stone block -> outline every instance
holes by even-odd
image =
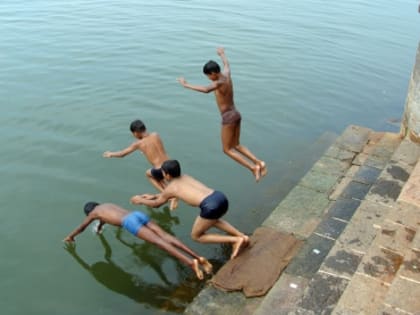
[[[362,153],[357,154],[354,159],[352,163],[354,165],[360,166],[364,164],[365,164],[366,160],[369,158],[370,154],[364,152],[360,152]]]
[[[417,144],[413,142],[408,138],[405,138],[400,144],[399,146],[391,158],[392,161],[400,162],[413,166],[415,165],[420,157],[420,145]]]
[[[403,278],[420,283],[420,251],[412,250],[410,250],[405,253],[404,261],[401,267],[398,275]]]
[[[315,233],[321,236],[332,239],[336,240],[345,228],[347,224],[348,223],[329,217],[325,217],[320,223],[314,232]]]
[[[397,198],[400,194],[402,188],[402,184],[400,181],[389,179],[379,178],[375,184],[371,188],[365,198],[367,200],[373,202],[381,203],[390,206],[395,206]]]
[[[290,314],[291,311],[295,310],[297,305],[298,301],[300,301],[309,282],[309,279],[302,277],[290,275],[284,272],[280,278],[265,297],[258,308],[253,315],[283,314]]]
[[[332,313],[334,315],[351,315],[349,314],[365,315],[378,314],[378,311],[382,308],[382,304],[389,288],[390,287],[370,278],[362,275],[355,274],[349,283],[346,289],[338,302],[336,307]]]
[[[420,298],[419,300],[420,292],[420,283],[418,283],[397,277],[394,282],[390,288],[387,296],[384,302],[385,304],[408,313],[409,314],[419,314],[420,308]]]
[[[311,281],[306,291],[302,300],[298,306],[302,309],[314,312],[314,314],[321,315],[331,314],[331,313],[346,287],[348,283],[348,280],[341,278],[325,274],[317,273]]]
[[[328,209],[327,216],[340,219],[340,220],[349,221],[359,206],[361,202],[359,200],[353,199],[340,199],[333,202],[332,201],[330,208]]]
[[[322,237],[315,234],[312,234],[306,241],[298,253],[293,259],[287,267],[285,271],[287,273],[294,276],[299,276],[310,279],[318,270],[324,259],[328,254],[330,250],[334,244],[333,240]]]
[[[267,226],[283,232],[293,233],[304,238],[308,237],[314,230],[320,221],[323,214],[329,205],[330,201],[328,200],[326,195],[308,188],[298,185],[293,189],[279,205],[263,223],[263,226]]]
[[[385,173],[380,176],[386,178],[400,181],[402,183],[406,183],[409,178],[413,170],[413,167],[409,165],[402,163],[392,161],[390,162],[389,162],[385,170]]]
[[[314,190],[320,192],[324,193],[328,193],[331,192],[339,177],[338,175],[330,175],[325,173],[321,173],[316,171],[309,171],[301,180],[299,184],[300,185]]]
[[[394,222],[403,225],[412,229],[412,230],[419,231],[420,229],[420,208],[403,202],[399,202],[396,206],[390,208],[386,217],[386,221]]]
[[[366,195],[371,187],[372,186],[361,183],[353,181],[351,181],[339,196],[339,199],[352,199],[363,200]]]
[[[382,170],[377,168],[363,165],[360,168],[357,172],[353,177],[353,181],[361,183],[366,184],[373,184],[377,179]]]
[[[183,314],[190,315],[200,315],[204,314],[209,315],[223,315],[227,314],[242,315],[242,312],[247,302],[247,300],[243,294],[238,292],[233,292],[229,293],[218,290],[210,286],[201,291],[191,304],[190,303]]]
[[[343,161],[346,161],[351,162],[354,158],[356,154],[354,152],[343,149],[340,148],[335,145],[333,145],[323,154],[328,157],[329,157]]]
[[[366,275],[386,284],[391,284],[395,277],[403,261],[403,256],[387,249],[376,246],[372,246],[365,255],[362,260],[357,270],[357,273]]]
[[[343,278],[350,280],[357,269],[360,262],[362,258],[362,254],[358,254],[355,252],[348,249],[341,244],[340,243],[336,243],[327,256],[322,264],[320,268],[320,272],[324,272],[330,274]]]
[[[350,177],[344,176],[346,177],[341,177],[339,181],[338,181],[336,185],[333,189],[332,193],[330,194],[328,198],[331,200],[337,200],[349,183],[351,182],[352,178]]]
[[[335,145],[340,148],[350,151],[357,152],[361,152],[363,148],[368,141],[371,129],[353,125],[349,125],[346,129],[337,139]]]
[[[420,207],[420,163],[418,163],[414,169],[412,171],[399,196],[398,200],[401,201],[411,204],[415,206]]]
[[[378,156],[370,155],[364,160],[363,165],[364,165],[381,169],[385,168],[388,163],[389,159],[389,157],[387,156]]]
[[[420,251],[420,233],[418,230],[415,236],[411,245],[411,248],[417,251]]]
[[[406,249],[410,247],[416,233],[415,231],[407,227],[391,222],[385,222],[381,227],[381,228],[378,232],[374,242],[374,244],[380,247],[386,248],[390,250],[403,256]]]
[[[344,175],[347,170],[350,166],[350,162],[348,161],[344,161],[326,156],[323,156],[313,165],[312,170],[315,171],[332,175]]]
[[[372,155],[379,156],[383,156],[388,158],[389,159],[392,155],[399,145],[401,141],[401,136],[397,133],[385,133],[375,147],[374,152],[372,152]]]

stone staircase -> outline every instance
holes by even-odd
[[[282,217],[292,214],[282,211],[287,205],[288,196],[263,224],[285,231],[292,232],[306,239],[306,244],[283,273],[279,280],[255,310],[254,315],[277,314],[335,314],[340,315],[363,314],[420,314],[420,233],[416,234],[420,227],[420,209],[397,199],[401,191],[419,158],[419,147],[408,140],[401,141],[398,134],[386,133],[377,133],[365,128],[350,126],[301,181],[300,185],[321,193],[331,192],[328,197],[328,204],[325,208],[320,204],[310,206],[319,210],[311,212],[303,202],[303,213],[290,219]],[[339,176],[337,183],[331,191],[327,183],[333,182],[334,176]],[[318,216],[320,209],[325,209],[322,218]],[[315,200],[323,198],[319,196]]]
[[[420,314],[420,232],[420,208],[398,198],[420,155],[420,147],[394,133],[379,133],[363,127],[349,126],[282,201],[262,224],[282,232],[293,233],[306,242],[265,297],[246,299],[240,292],[226,293],[209,286],[201,292],[186,310],[185,314],[271,315],[276,314],[306,315],[331,314],[343,315],[362,314]]]

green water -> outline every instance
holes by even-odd
[[[158,1],[4,0],[0,3],[0,107],[1,156],[0,231],[2,253],[0,263],[0,302],[2,314],[163,314],[180,312],[204,284],[195,280],[189,269],[162,252],[122,231],[108,226],[100,238],[89,228],[78,237],[75,251],[66,251],[61,240],[83,219],[82,206],[88,200],[117,203],[131,210],[129,199],[133,194],[153,191],[143,174],[149,166],[142,156],[134,154],[124,159],[103,159],[102,151],[122,149],[133,140],[128,129],[129,123],[136,118],[144,120],[150,130],[160,132],[170,156],[180,160],[184,171],[229,195],[231,206],[226,218],[244,232],[251,233],[266,217],[301,175],[311,158],[313,143],[326,131],[340,133],[349,124],[360,124],[377,130],[398,131],[398,125],[387,122],[401,117],[420,32],[416,1],[355,1],[345,2],[325,0],[289,1]],[[220,120],[213,97],[184,89],[175,80],[184,75],[191,83],[206,84],[207,80],[200,72],[207,59],[217,59],[216,48],[223,44],[231,64],[237,105],[243,116],[242,142],[267,162],[270,174],[257,185],[248,171],[222,154],[220,142]],[[194,243],[188,235],[197,211],[182,204],[177,211],[143,209],[160,224],[219,266],[224,262],[225,248]]]

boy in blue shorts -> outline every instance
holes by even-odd
[[[99,224],[97,228],[97,233],[100,233],[104,224],[110,224],[116,226],[121,226],[132,234],[143,240],[147,241],[166,251],[171,255],[190,267],[194,272],[199,280],[203,279],[203,273],[199,266],[201,266],[207,274],[212,273],[212,266],[208,260],[200,256],[176,238],[159,227],[156,223],[152,222],[148,216],[142,212],[138,211],[130,212],[114,204],[108,203],[99,204],[95,202],[87,202],[84,207],[84,211],[87,217],[81,224],[64,239],[65,242],[75,242],[74,238],[79,234],[84,231],[89,224],[95,220],[99,220]],[[189,258],[185,253],[191,256]]]

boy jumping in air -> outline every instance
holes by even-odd
[[[130,201],[134,204],[141,204],[156,208],[162,205],[170,198],[177,198],[192,206],[201,208],[201,210],[193,225],[191,235],[192,239],[198,242],[205,243],[232,243],[232,249],[231,259],[235,258],[241,249],[249,244],[249,238],[226,221],[220,218],[228,211],[228,201],[226,197],[222,192],[213,190],[197,180],[187,175],[181,175],[181,170],[178,161],[174,160],[167,160],[162,165],[162,170],[165,178],[168,182],[168,184],[161,193],[155,195],[147,194],[133,196]],[[212,226],[225,232],[230,235],[206,233]]]
[[[169,159],[169,158],[164,148],[163,143],[158,133],[154,132],[148,134],[145,124],[140,120],[134,120],[130,126],[130,131],[137,140],[123,150],[114,152],[109,151],[103,152],[103,157],[108,158],[122,158],[138,150],[145,156],[152,166],[152,168],[146,171],[146,176],[153,186],[160,191],[164,190],[165,184],[162,172],[160,167],[164,161]],[[172,210],[177,207],[177,199],[170,199],[170,209]]]
[[[222,73],[219,65],[214,61],[210,60],[204,65],[203,70],[204,74],[213,82],[207,86],[191,85],[182,77],[178,78],[179,83],[185,87],[203,93],[215,92],[216,102],[222,117],[222,122],[221,137],[223,148],[223,152],[231,158],[247,168],[254,174],[257,183],[261,177],[267,175],[267,170],[265,162],[259,159],[246,147],[240,144],[240,138],[241,116],[234,103],[233,90],[233,85],[231,77],[231,72],[229,64],[223,48],[218,48],[217,52],[221,59],[224,67]]]

